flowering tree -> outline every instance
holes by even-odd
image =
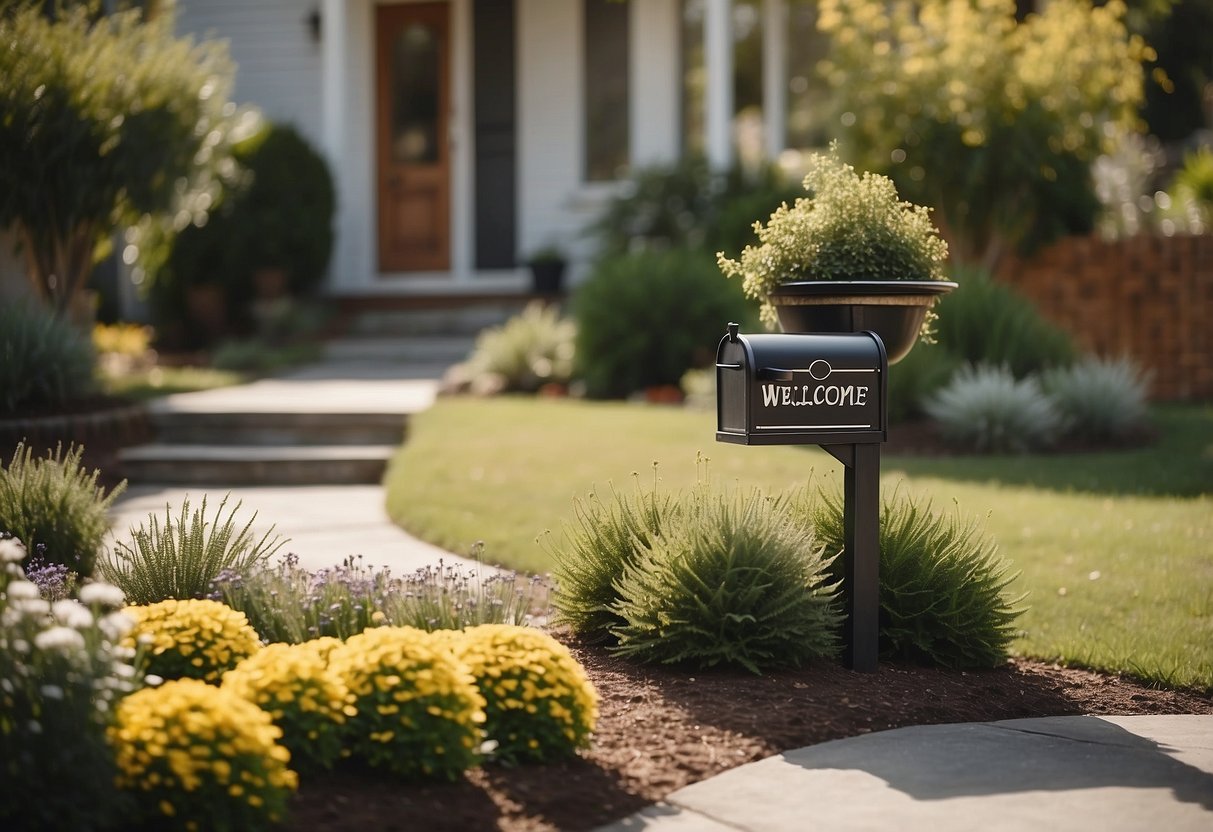
[[[1094,8],[1089,0],[1052,0],[1041,13],[1016,21],[1014,0],[821,0],[820,28],[831,36],[831,51],[823,69],[836,95],[837,114],[847,149],[864,167],[888,172],[906,199],[934,206],[957,259],[991,265],[1010,244],[1025,250],[1068,232],[1090,230],[1099,207],[1091,182],[1090,165],[1123,135],[1141,128],[1136,112],[1143,98],[1143,62],[1154,59],[1152,50],[1124,27],[1125,4],[1118,0]]]
[[[95,3],[58,6],[48,13],[45,3],[26,0],[0,0],[0,151],[0,227],[14,227],[26,257],[28,275],[38,296],[64,314],[91,272],[97,247],[120,222],[168,209],[193,187],[199,174],[221,151],[225,138],[224,122],[235,110],[226,100],[233,70],[223,46],[173,38],[169,12],[146,21],[138,10],[101,15]]]

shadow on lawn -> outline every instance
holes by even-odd
[[[886,475],[898,472],[914,478],[928,478],[1027,487],[1056,491],[1122,496],[1161,497],[1194,497],[1213,493],[1213,407],[1158,407],[1153,426],[1155,440],[1147,445],[1122,450],[1005,456],[907,455],[886,451],[882,456],[882,470]]]

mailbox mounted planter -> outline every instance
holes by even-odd
[[[893,281],[800,281],[784,283],[770,295],[770,303],[775,306],[781,328],[786,333],[840,333],[870,331],[877,333],[883,342],[890,366],[905,357],[916,341],[927,313],[938,297],[956,288],[957,284],[949,281]]]
[[[801,444],[838,444],[883,442],[887,437],[886,409],[887,363],[882,341],[868,332],[827,335],[807,334],[739,335],[736,325],[730,324],[728,333],[719,343],[716,367],[717,379],[718,441],[750,445]]]

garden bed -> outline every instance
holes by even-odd
[[[1103,715],[1213,713],[1213,697],[1206,694],[1152,689],[1128,680],[1019,659],[998,670],[961,672],[885,663],[876,674],[858,674],[829,663],[760,676],[730,671],[698,671],[634,665],[616,658],[601,648],[574,645],[573,649],[602,698],[600,720],[592,748],[575,759],[559,764],[514,767],[486,766],[451,784],[402,784],[368,772],[345,771],[301,785],[287,829],[312,832],[421,829],[432,830],[587,830],[629,815],[686,785],[784,750],[901,726],[1078,714]]]

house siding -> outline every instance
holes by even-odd
[[[320,46],[312,37],[308,16],[319,7],[314,0],[182,0],[178,6],[177,32],[227,41],[230,54],[237,67],[232,99],[237,102],[255,104],[270,120],[292,124],[316,146],[322,143],[322,116],[320,102]]]

